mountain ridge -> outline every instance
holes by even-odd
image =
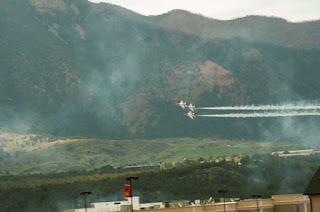
[[[176,101],[184,100],[199,105],[267,104],[297,101],[317,101],[319,86],[317,80],[320,54],[317,45],[320,41],[316,27],[311,26],[311,32],[292,27],[300,33],[291,33],[292,38],[288,39],[287,33],[291,24],[279,25],[279,34],[275,33],[273,37],[279,36],[279,40],[271,38],[264,31],[273,32],[258,24],[262,31],[250,28],[254,33],[245,33],[251,24],[243,20],[237,20],[246,24],[234,23],[230,25],[219,25],[215,28],[210,27],[212,23],[206,23],[209,27],[197,24],[197,20],[189,21],[190,17],[179,19],[173,16],[165,21],[152,17],[146,17],[115,6],[104,4],[93,4],[87,1],[62,0],[58,1],[44,0],[14,1],[3,0],[1,9],[0,38],[5,42],[0,43],[0,58],[8,58],[0,65],[0,93],[3,97],[0,101],[0,127],[25,129],[29,131],[60,136],[102,136],[116,138],[130,138],[188,136],[264,137],[267,131],[283,127],[283,120],[276,119],[272,123],[266,120],[201,120],[187,121],[182,111],[175,107]],[[294,37],[300,34],[313,39],[307,40],[303,38],[301,42]],[[244,30],[233,36],[232,32],[237,31],[242,25]],[[301,129],[310,124],[308,120],[304,120]],[[230,134],[225,126],[235,130]],[[263,35],[260,40],[254,36]],[[206,31],[212,33],[204,37]],[[309,24],[292,24],[305,26]],[[224,30],[229,27],[229,31]]]
[[[194,34],[204,39],[210,39],[223,38],[225,34],[222,34],[216,37],[206,36],[193,31],[191,32],[188,30],[197,26],[201,26],[202,27],[208,25],[207,27],[217,26],[217,24],[226,24],[230,23],[234,25],[230,27],[233,27],[242,22],[251,22],[245,31],[249,31],[250,27],[254,27],[253,31],[255,31],[258,26],[251,25],[253,24],[261,24],[264,22],[270,22],[268,27],[281,23],[291,27],[298,26],[306,28],[311,31],[313,28],[307,25],[320,25],[320,19],[316,20],[296,22],[292,22],[280,17],[272,16],[249,15],[242,17],[232,19],[228,20],[221,20],[208,17],[195,13],[186,10],[178,9],[171,10],[163,14],[157,15],[146,16],[120,6],[107,3],[98,3],[109,7],[116,8],[129,13],[140,18],[143,17],[148,18],[152,21],[159,22],[159,18],[161,20],[159,26],[182,31],[182,32]],[[315,45],[310,44],[306,46],[306,42],[302,48],[300,44],[291,45],[281,45],[281,46],[293,48],[311,49],[312,48],[320,48],[319,39]],[[180,27],[191,21],[192,23],[191,19],[196,19],[196,23],[192,24],[192,27]],[[320,35],[320,29],[311,33],[316,33],[316,37]],[[182,18],[186,21],[181,23],[182,22],[174,23],[178,20]],[[316,39],[315,37],[313,38],[307,37],[300,40],[301,43],[305,39]],[[265,32],[258,35],[271,36],[272,33],[268,33],[267,35],[263,35],[267,32]],[[240,37],[245,36],[240,33],[233,37]],[[303,34],[298,34],[295,38],[303,37]],[[217,30],[227,30],[218,25],[219,29]],[[267,44],[271,42],[274,39],[268,39]],[[173,26],[167,26],[168,23],[173,24]],[[300,30],[293,28],[292,30],[296,31],[296,32]],[[283,25],[278,28],[285,28]],[[173,15],[173,20],[169,19]],[[231,38],[230,35],[227,35],[228,38]],[[236,33],[234,32],[225,32],[228,33]],[[151,21],[149,20],[145,20],[146,22]],[[278,45],[280,43],[274,43]],[[163,20],[167,18],[168,20]],[[265,42],[266,40],[261,40]],[[205,23],[210,22],[212,23]]]

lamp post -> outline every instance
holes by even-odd
[[[132,180],[137,180],[140,178],[136,177],[128,177],[126,178],[125,179],[125,180],[130,182],[130,191],[131,195],[130,193],[131,199],[131,212],[133,212],[133,193]]]
[[[118,202],[113,204],[117,205],[117,211],[120,211],[119,205],[122,204]]]
[[[255,194],[257,195],[252,195],[253,198],[256,198],[257,202],[257,212],[259,211],[259,198],[261,198],[261,195],[259,194]]]
[[[225,194],[229,191],[227,190],[219,190],[218,192],[223,194],[224,208],[224,212],[226,212],[225,198]]]
[[[86,195],[89,195],[93,193],[91,192],[82,192],[79,194],[84,196],[85,204],[85,212],[87,212],[87,208],[86,199]]]

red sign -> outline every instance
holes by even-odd
[[[130,185],[126,184],[124,185],[125,191],[125,198],[132,197],[132,195]]]

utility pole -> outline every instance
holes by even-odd
[[[130,189],[131,203],[131,212],[135,212],[133,210],[133,193],[132,180],[137,180],[140,178],[136,177],[129,177],[125,178],[125,180],[130,182]]]
[[[257,212],[259,211],[259,198],[261,198],[261,195],[259,194],[255,194],[257,195],[252,195],[253,198],[256,198],[257,204]]]
[[[225,199],[225,194],[229,191],[227,190],[219,190],[218,192],[223,194],[224,208],[224,212],[226,212],[226,208]]]
[[[93,193],[91,192],[82,192],[79,194],[84,196],[85,204],[85,212],[87,212],[87,208],[86,199],[86,195],[89,195]]]

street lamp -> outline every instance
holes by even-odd
[[[86,199],[86,195],[89,195],[93,193],[91,192],[81,192],[80,195],[84,195],[85,203],[85,212],[87,212],[87,208]]]
[[[259,211],[259,198],[261,198],[261,195],[259,194],[255,194],[257,195],[252,195],[252,198],[256,198],[257,202],[257,212]]]
[[[223,194],[224,208],[224,212],[226,212],[225,198],[225,194],[229,191],[227,190],[219,190],[218,192]]]
[[[131,212],[133,212],[133,193],[132,180],[137,180],[140,178],[136,177],[128,177],[126,178],[125,179],[125,180],[130,182],[130,190],[131,196],[130,194],[131,198]]]

